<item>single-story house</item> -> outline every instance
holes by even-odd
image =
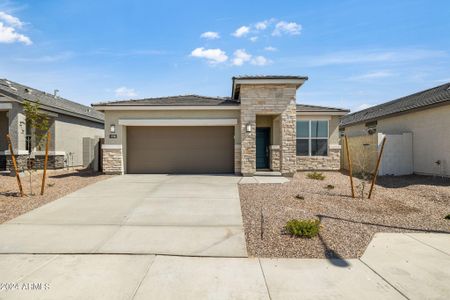
[[[83,166],[83,138],[104,138],[104,115],[90,107],[65,99],[54,94],[50,94],[6,79],[0,79],[0,170],[12,170],[11,157],[6,136],[10,135],[14,153],[20,169],[26,168],[30,152],[35,161],[35,167],[42,168],[45,154],[44,149],[36,149],[32,137],[32,130],[27,122],[24,112],[23,104],[26,100],[35,103],[39,102],[40,110],[49,117],[51,138],[49,148],[48,168],[62,168],[66,166]]]
[[[308,78],[302,76],[233,76],[231,97],[208,97],[193,95],[141,99],[92,104],[95,109],[105,113],[105,142],[103,146],[103,169],[105,173],[232,173],[251,176],[260,171],[276,171],[290,177],[298,170],[335,170],[340,168],[339,119],[350,111],[343,109],[296,104],[296,91]]]
[[[394,165],[398,162],[404,161],[403,157],[412,157],[406,160],[410,165],[411,173],[427,175],[450,176],[450,82],[442,85],[372,107],[344,116],[341,121],[340,126],[341,131],[350,137],[354,136],[373,135],[377,133],[395,136],[407,134],[413,138],[403,139],[403,145],[399,145],[391,150],[400,153],[391,153],[394,159],[389,163]],[[390,143],[388,138],[386,145]]]

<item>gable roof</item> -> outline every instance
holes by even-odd
[[[21,103],[26,100],[32,102],[39,102],[42,108],[42,109],[52,111],[63,114],[66,114],[85,119],[101,123],[104,123],[104,114],[94,110],[90,107],[74,102],[58,96],[56,97],[43,91],[38,90],[6,79],[0,79],[0,94],[10,97]]]
[[[159,106],[220,106],[239,105],[239,102],[234,101],[227,97],[212,97],[196,95],[179,95],[177,96],[159,97],[139,99],[124,100],[105,102],[100,102],[91,105],[93,106]]]
[[[412,110],[423,109],[434,105],[438,105],[446,102],[450,102],[450,82],[442,85],[416,93],[372,107],[348,115],[341,119],[340,127],[343,127],[362,122],[374,121],[380,118],[407,112]]]
[[[349,112],[349,110],[347,109],[338,108],[330,107],[319,106],[306,104],[297,104],[296,107],[297,112],[323,112],[328,113],[326,112],[333,113],[340,113],[345,114]]]
[[[235,76],[231,79],[297,79],[308,80],[308,78],[307,76],[289,75],[237,75],[239,76]]]

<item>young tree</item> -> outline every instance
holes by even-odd
[[[31,132],[31,149],[27,165],[30,178],[30,192],[33,196],[32,185],[32,172],[34,171],[31,158],[32,151],[35,146],[40,152],[45,144],[48,131],[49,131],[50,125],[49,119],[47,115],[40,110],[40,106],[39,101],[35,103],[26,100],[23,104],[26,121],[28,127],[30,128]]]

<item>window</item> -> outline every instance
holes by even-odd
[[[26,129],[25,142],[26,150],[29,152],[27,153],[31,153],[32,147],[32,131],[30,126],[30,122],[27,122],[26,125]]]
[[[328,129],[329,125],[327,120],[324,121],[320,120],[306,120],[304,121],[297,121],[297,125],[296,129],[297,133],[296,148],[297,148],[296,153],[297,156],[328,156]]]

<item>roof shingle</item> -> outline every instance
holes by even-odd
[[[436,105],[450,101],[450,82],[442,85],[416,93],[369,108],[350,114],[342,118],[340,126],[343,127],[358,123],[372,121],[385,117],[417,109],[425,108],[429,106]]]
[[[348,113],[349,111],[350,110],[346,109],[330,107],[319,106],[306,104],[297,104],[296,106],[296,110],[300,112],[337,112]]]
[[[25,100],[33,102],[39,102],[44,110],[46,108],[53,108],[73,114],[82,118],[97,121],[103,124],[104,120],[104,114],[95,110],[90,107],[71,101],[61,97],[55,97],[52,95],[36,89],[5,79],[0,79],[0,94],[11,97],[21,102]]]
[[[104,102],[95,103],[93,106],[220,106],[235,105],[239,105],[239,102],[234,101],[227,97],[213,97],[194,95],[180,95],[176,96],[161,97],[138,99],[124,100]]]

